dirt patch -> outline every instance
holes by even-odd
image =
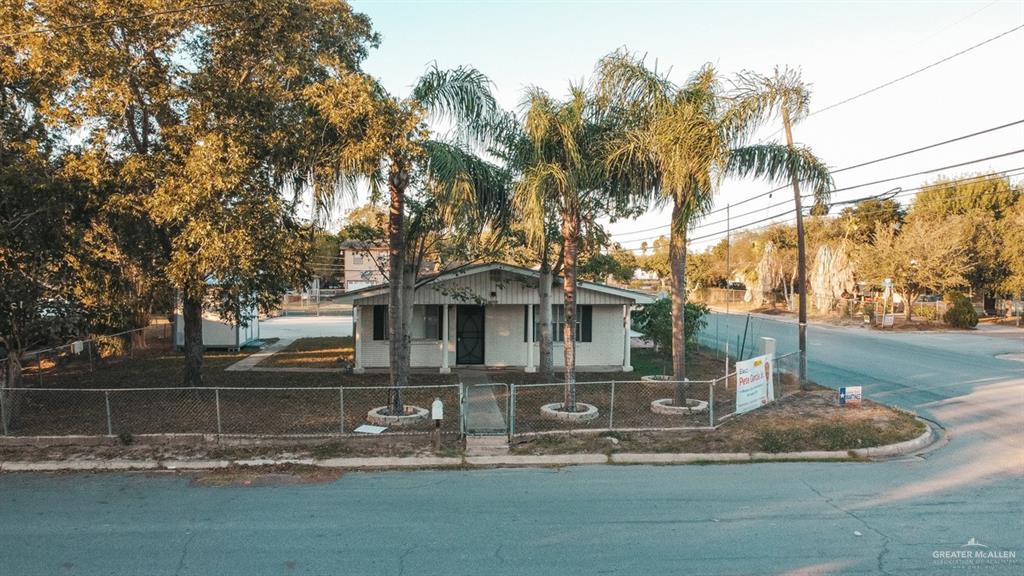
[[[220,460],[275,459],[322,459],[340,457],[367,457],[460,456],[463,445],[456,434],[444,434],[442,438],[441,448],[435,453],[430,436],[391,435],[371,436],[357,436],[329,439],[313,439],[303,442],[269,439],[248,440],[252,444],[234,444],[208,442],[162,444],[106,445],[95,446],[63,445],[45,447],[25,446],[0,446],[0,461],[93,460]]]
[[[342,469],[292,464],[276,464],[261,466],[233,466],[206,472],[191,473],[193,477],[192,484],[197,486],[216,487],[247,487],[315,484],[334,482],[342,476]]]
[[[841,408],[836,405],[834,390],[818,389],[809,392],[797,391],[759,410],[731,418],[714,430],[580,434],[551,434],[522,439],[513,443],[512,452],[518,454],[608,453],[619,452],[747,453],[752,452],[782,452],[828,450],[848,450],[885,445],[913,439],[926,429],[913,415],[866,400],[859,408]]]

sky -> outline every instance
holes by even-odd
[[[524,88],[535,85],[558,97],[566,94],[569,83],[589,80],[598,58],[621,47],[643,55],[679,83],[707,62],[727,76],[747,69],[769,75],[777,65],[799,68],[812,89],[811,111],[818,110],[947,57],[1024,23],[1024,1],[938,2],[605,2],[587,1],[531,2],[406,1],[354,0],[353,8],[369,16],[382,41],[364,63],[364,70],[378,78],[393,95],[405,95],[427,67],[435,61],[443,68],[472,65],[491,78],[499,103],[507,109],[519,109]],[[887,88],[810,117],[794,127],[794,140],[809,147],[833,169],[839,168],[1024,119],[1024,32],[1023,28]],[[965,141],[834,175],[837,189],[1024,149],[1024,123]],[[1024,167],[1023,153],[953,169],[834,193],[833,202],[883,193],[897,187],[908,191],[941,174],[950,177]],[[637,219],[606,224],[616,242],[632,250],[668,231],[669,211],[653,209]],[[792,208],[792,191],[787,189],[729,209],[730,225],[735,229]],[[715,202],[716,210],[774,188],[765,182],[727,179],[722,184]],[[715,212],[691,233],[691,249],[702,250],[725,237],[725,212]],[[754,140],[781,141],[780,125],[767,125]]]

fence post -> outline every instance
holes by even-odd
[[[515,417],[516,405],[515,396],[516,386],[513,382],[510,386],[510,400],[509,423],[509,434],[511,440],[515,433]]]
[[[460,438],[465,436],[465,409],[464,386],[460,380],[459,385],[459,394],[458,398],[459,402],[459,428]]]
[[[2,433],[4,436],[8,436],[8,422],[5,402],[3,401],[6,394],[5,388],[0,387],[0,427],[2,427]],[[7,366],[3,364],[0,364],[0,369],[7,370]],[[6,380],[2,383],[2,386],[7,386]]]
[[[215,403],[216,411],[217,429],[217,433],[219,437],[222,433],[222,425],[220,404],[219,393],[219,388],[215,388]]]
[[[113,436],[112,429],[112,424],[111,411],[110,404],[109,391],[104,391],[105,396],[106,414],[107,424],[108,436]]]
[[[94,364],[92,347],[93,341],[94,340],[90,339],[85,341],[89,359],[90,372],[94,372]]]
[[[709,423],[710,427],[714,428],[715,424],[714,409],[714,389],[716,381],[712,380],[709,385],[709,399],[708,403],[709,413]]]
[[[340,418],[339,421],[339,433],[344,435],[344,396],[343,387],[339,387],[339,413]]]
[[[38,352],[36,356],[37,360],[37,368],[39,384],[40,387],[43,387],[43,379],[42,356],[42,352]]]
[[[609,420],[608,427],[611,431],[614,427],[613,423],[614,421],[614,414],[615,396],[616,384],[614,380],[611,383],[611,392],[609,410]]]

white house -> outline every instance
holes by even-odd
[[[204,310],[202,316],[202,331],[204,347],[210,349],[221,349],[238,350],[259,340],[259,313],[254,305],[243,313],[246,319],[246,325],[237,324],[223,320],[219,315],[211,311]],[[180,348],[184,346],[184,322],[180,305],[175,309],[174,324],[174,346]]]
[[[539,301],[537,271],[504,264],[491,263],[464,267],[421,279],[416,289],[411,326],[411,367],[437,368],[447,374],[455,366],[516,367],[535,372],[539,355],[537,312]],[[610,369],[631,371],[629,330],[631,309],[634,305],[652,303],[654,298],[642,293],[591,282],[579,282],[577,293],[577,335],[576,360],[578,369]],[[355,345],[355,372],[389,366],[388,328],[388,285],[381,284],[348,293],[343,299],[353,303]],[[562,338],[564,323],[561,303],[563,298],[560,278],[552,288],[554,350],[553,355],[556,366],[563,364]]]

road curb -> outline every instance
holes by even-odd
[[[735,463],[777,461],[823,461],[881,459],[909,455],[923,450],[941,439],[943,433],[928,421],[918,418],[926,427],[926,431],[914,439],[885,446],[839,451],[723,453],[616,453],[610,454],[513,455],[450,457],[359,457],[316,459],[175,460],[103,460],[61,461],[16,461],[0,462],[0,472],[111,471],[154,470],[208,470],[237,466],[254,467],[285,464],[350,469],[411,469],[422,468],[568,466],[602,464],[664,464]]]

